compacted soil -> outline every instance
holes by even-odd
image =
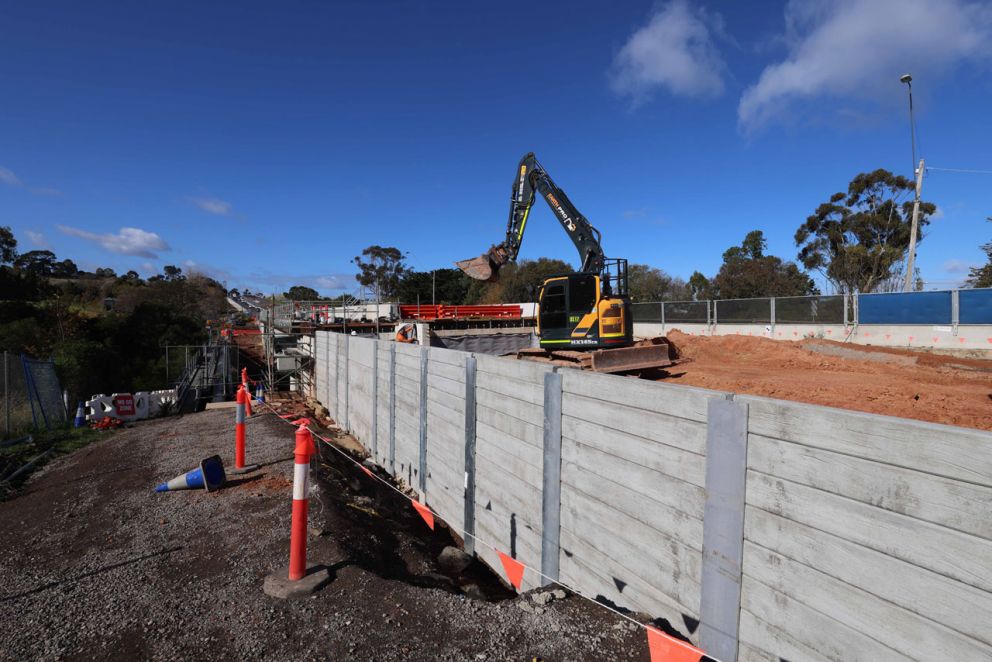
[[[518,596],[477,560],[460,573],[447,570],[436,561],[442,549],[453,542],[442,526],[431,533],[402,496],[376,484],[336,453],[327,450],[315,459],[310,511],[309,561],[330,567],[333,580],[312,597],[286,603],[263,594],[263,577],[288,562],[294,429],[271,414],[257,414],[248,421],[248,461],[263,464],[256,473],[228,477],[228,485],[217,491],[152,492],[157,484],[190,469],[214,452],[233,465],[233,410],[221,409],[137,424],[49,464],[0,508],[0,660],[87,659],[460,660],[648,660],[645,631],[584,598],[547,589]]]
[[[734,335],[706,337],[689,335],[675,331],[667,336],[679,358],[666,379],[673,382],[743,394],[756,395],[981,429],[992,430],[992,361],[907,350],[854,345],[825,340],[780,341],[766,338]]]

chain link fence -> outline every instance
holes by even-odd
[[[53,362],[33,359],[8,352],[3,352],[2,363],[3,378],[0,387],[0,421],[3,439],[8,439],[34,431],[64,427],[68,421],[61,388]]]

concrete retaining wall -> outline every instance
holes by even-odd
[[[624,607],[662,619],[719,659],[987,659],[992,656],[992,533],[992,433],[584,372],[488,356],[318,332],[315,347],[316,395],[388,471],[409,484],[459,532],[468,531],[551,578]],[[494,550],[466,536],[466,546],[495,568],[501,567]],[[538,572],[526,571],[524,590],[548,582]]]
[[[808,338],[820,338],[858,344],[883,346],[967,350],[992,350],[992,327],[981,325],[936,326],[926,325],[877,325],[783,324],[770,325],[762,324],[714,324],[673,322],[664,324],[658,323],[638,322],[634,324],[634,336],[641,338],[661,336],[674,329],[693,335],[742,335],[764,337],[780,340],[800,340]]]

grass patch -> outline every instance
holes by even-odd
[[[86,427],[59,429],[39,432],[31,434],[31,440],[5,447],[0,448],[0,483],[0,500],[9,499],[33,472],[55,457],[71,453],[93,442],[108,436],[108,431],[95,430]],[[34,458],[35,464],[11,480],[6,480],[7,476],[11,475]]]

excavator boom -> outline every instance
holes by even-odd
[[[575,207],[563,190],[558,187],[531,151],[521,159],[516,172],[511,191],[511,203],[505,239],[479,257],[456,262],[456,266],[472,278],[487,281],[496,281],[501,267],[508,262],[515,261],[520,250],[529,214],[538,193],[542,196],[579,252],[581,263],[580,271],[588,273],[599,273],[604,267],[606,260],[601,244],[601,234]]]
[[[667,344],[635,345],[629,299],[627,292],[627,261],[622,259],[607,259],[602,249],[600,233],[576,208],[564,191],[557,186],[532,153],[528,153],[519,162],[512,186],[510,211],[504,240],[479,257],[454,263],[470,277],[481,280],[497,281],[500,269],[507,263],[516,260],[520,250],[529,213],[538,194],[544,199],[578,251],[581,266],[578,272],[551,277],[544,281],[538,297],[537,330],[541,347],[520,352],[517,357],[579,367],[602,372],[640,372],[670,365]]]

